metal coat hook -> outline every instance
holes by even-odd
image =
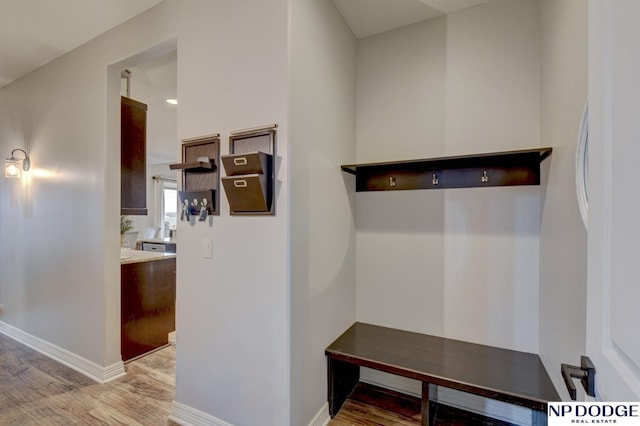
[[[432,184],[435,186],[439,184],[439,181],[436,173],[433,173],[432,176]]]
[[[199,218],[199,221],[206,221],[208,214],[207,206],[208,202],[206,198],[203,198],[202,202],[201,203]]]
[[[485,171],[484,169],[483,174],[481,180],[482,183],[487,183],[489,179],[488,176],[486,169]]]
[[[391,187],[395,187],[396,185],[396,181],[395,177],[391,176],[389,178],[389,184]]]
[[[181,217],[181,221],[189,221],[190,219],[190,213],[189,209],[188,200],[185,199],[183,202],[182,206]]]
[[[198,213],[198,204],[199,206],[198,200],[194,198],[190,204],[187,199],[183,200],[181,208],[181,221],[190,221],[191,216]],[[204,205],[206,206],[206,200],[207,199],[203,199]],[[202,211],[200,208],[200,216],[202,216]],[[205,208],[206,213],[206,207]],[[206,220],[206,215],[205,218]]]

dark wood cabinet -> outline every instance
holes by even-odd
[[[175,257],[157,260],[126,264],[121,265],[121,352],[123,361],[127,361],[168,344],[168,334],[175,330],[176,262]]]
[[[146,196],[146,121],[147,105],[126,97],[121,97],[121,215],[147,215]]]

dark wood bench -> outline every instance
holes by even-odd
[[[429,384],[446,387],[532,409],[532,425],[543,425],[547,423],[547,402],[561,400],[538,355],[411,332],[356,322],[324,351],[328,359],[328,399],[330,416],[334,418],[349,395],[359,382],[361,366],[422,381],[422,426],[430,425],[429,406]]]

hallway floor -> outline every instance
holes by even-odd
[[[83,375],[5,336],[0,333],[0,426],[52,425],[83,425],[174,426],[178,424],[167,420],[175,392],[175,347],[169,346],[125,365],[127,375],[103,385],[97,384]],[[329,422],[329,426],[368,426],[373,424],[383,426],[412,426],[421,424],[419,403],[403,400],[391,410],[375,401],[375,396],[361,392],[355,392],[335,418]],[[503,422],[493,421],[464,413],[447,411],[444,416],[445,420],[436,420],[436,426],[464,426],[468,425],[505,426]]]
[[[175,348],[168,347],[125,365],[127,375],[102,385],[96,383],[79,373],[5,336],[0,333],[0,425],[7,425],[123,425],[176,425],[167,419],[175,391]]]

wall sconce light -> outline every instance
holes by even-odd
[[[22,170],[27,172],[30,168],[30,160],[28,154],[24,150],[20,149],[14,149],[11,154],[11,158],[6,159],[5,164],[5,178],[20,178]],[[22,152],[24,155],[24,159],[17,159],[14,155],[16,151]]]

